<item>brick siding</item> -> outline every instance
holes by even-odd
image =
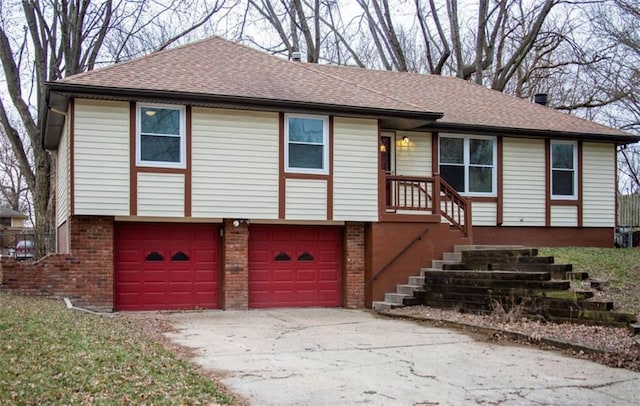
[[[3,257],[0,262],[0,274],[2,286],[26,294],[62,297],[69,297],[75,305],[109,310],[113,309],[113,217],[75,216],[70,221],[71,233],[70,254],[55,254],[49,255],[35,262],[27,261],[17,261],[12,258]]]
[[[345,255],[345,268],[344,272],[345,280],[345,295],[344,306],[348,308],[364,308],[365,304],[365,260],[366,256],[365,235],[365,227],[363,223],[357,223],[347,222],[345,228]]]
[[[241,310],[248,309],[248,298],[249,280],[248,258],[249,228],[248,223],[242,220],[236,228],[233,224],[233,220],[227,218],[224,222],[224,249],[223,253],[224,263],[223,288],[223,308],[230,310]]]

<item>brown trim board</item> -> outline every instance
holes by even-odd
[[[185,109],[186,131],[186,138],[185,142],[186,154],[186,159],[184,177],[184,205],[185,217],[192,217],[192,107],[187,105]]]
[[[138,173],[145,173],[168,174],[180,174],[184,175],[184,193],[183,200],[185,217],[191,217],[192,213],[192,110],[191,106],[185,106],[185,139],[186,157],[185,168],[164,168],[148,166],[136,166],[137,146],[137,103],[132,101],[129,108],[130,124],[129,128],[130,134],[130,194],[129,203],[131,216],[137,216],[138,194]]]
[[[75,156],[74,152],[75,146],[75,99],[71,98],[69,101],[69,166],[70,177],[69,179],[70,185],[70,191],[69,214],[70,216],[75,215]]]
[[[551,184],[550,151],[551,139],[545,139],[545,226],[548,227],[551,225],[551,190],[550,192]]]
[[[578,202],[577,215],[577,221],[578,227],[583,227],[583,143],[580,139],[577,144],[577,152],[578,156],[577,158],[578,166],[577,170],[578,182],[577,198]]]
[[[545,185],[545,227],[551,227],[551,206],[572,206],[577,207],[576,222],[578,227],[583,227],[583,142],[580,140],[577,141],[577,157],[578,167],[576,168],[577,184],[577,199],[551,199],[551,139],[545,139]]]
[[[286,183],[284,167],[284,137],[285,133],[284,131],[285,119],[284,112],[279,112],[279,160],[278,158],[279,165],[279,181],[278,204],[278,219],[285,219],[286,201]]]
[[[327,215],[327,220],[333,220],[333,175],[334,137],[334,117],[329,115],[328,122],[329,126],[328,133],[329,140],[328,153],[329,154],[328,161],[329,169],[329,174],[327,178],[327,205],[326,209]]]
[[[135,101],[131,101],[129,106],[130,124],[130,195],[129,210],[131,216],[137,216],[137,178],[136,155],[136,129],[137,109]]]
[[[439,133],[435,131],[431,133],[432,153],[432,177],[439,173]]]
[[[503,191],[503,136],[497,136],[497,163],[496,161],[497,169],[497,190],[496,223],[497,226],[501,226],[503,222],[503,205],[504,207]]]
[[[285,219],[286,215],[286,179],[292,179],[315,180],[322,180],[326,181],[326,206],[327,220],[333,220],[333,173],[334,125],[334,116],[328,116],[328,174],[315,174],[289,173],[285,171],[285,157],[284,159],[286,145],[285,140],[285,112],[279,112],[279,186],[278,209],[278,215],[279,219]]]
[[[614,189],[614,205],[615,209],[614,214],[614,225],[618,227],[618,214],[619,216],[618,209],[618,191],[617,186],[619,181],[618,168],[618,159],[617,161],[618,154],[617,145],[613,146],[614,169],[615,179],[615,183],[616,187]]]

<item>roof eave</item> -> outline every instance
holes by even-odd
[[[640,136],[618,134],[593,133],[547,130],[489,126],[436,122],[422,127],[421,130],[438,131],[444,131],[464,133],[472,133],[480,135],[506,135],[514,137],[531,137],[580,140],[603,141],[616,143],[621,145],[634,143],[640,141]]]
[[[70,98],[83,96],[111,98],[122,100],[159,100],[189,104],[219,104],[232,108],[243,108],[267,110],[290,110],[302,113],[325,113],[348,116],[378,118],[395,118],[413,120],[421,125],[443,118],[444,113],[440,112],[401,110],[311,102],[223,95],[129,88],[119,88],[73,84],[61,82],[47,82],[47,101],[49,108],[43,144],[45,148],[56,149],[59,141],[64,123],[64,116],[59,113],[66,111]]]

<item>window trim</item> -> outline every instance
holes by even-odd
[[[286,173],[308,174],[319,175],[329,175],[329,152],[329,117],[327,116],[300,114],[285,114],[284,121],[284,168]],[[289,134],[289,118],[307,118],[311,119],[322,120],[323,124],[323,169],[290,167],[289,163],[289,147],[290,143]],[[317,145],[319,144],[300,143],[299,144]]]
[[[549,191],[549,195],[552,200],[578,200],[578,175],[579,177],[578,168],[578,141],[551,140],[549,145],[549,168],[550,174]],[[573,149],[573,169],[571,170],[574,174],[573,181],[573,195],[553,195],[554,172],[553,161],[553,146],[558,144],[563,145],[572,145]],[[561,168],[556,169],[557,170],[570,172],[568,169]]]
[[[497,161],[498,157],[497,150],[497,136],[491,136],[467,134],[438,134],[438,172],[440,172],[440,166],[448,164],[442,162],[441,155],[441,138],[461,138],[464,140],[463,145],[463,164],[449,164],[451,165],[464,166],[464,176],[465,174],[464,185],[465,191],[459,192],[461,196],[476,197],[497,197],[497,168],[499,163]],[[493,157],[492,174],[492,192],[469,192],[469,170],[470,166],[490,167],[487,165],[470,165],[470,139],[483,140],[491,140],[493,143],[492,153]]]
[[[147,167],[181,169],[186,169],[186,121],[186,107],[182,105],[160,104],[152,103],[136,103],[136,167]],[[174,162],[154,161],[142,160],[141,139],[142,135],[141,130],[142,108],[159,108],[179,111],[180,115],[180,122],[179,129],[180,133],[178,135],[158,134],[154,134],[160,136],[175,137],[180,139],[180,162]]]

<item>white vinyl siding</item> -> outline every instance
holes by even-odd
[[[396,133],[396,175],[427,177],[432,175],[432,139],[430,133],[407,132],[400,131]],[[403,145],[403,137],[408,136],[408,145]]]
[[[24,226],[25,220],[24,218],[12,217],[11,220],[11,227],[16,228],[23,228]]]
[[[578,219],[577,206],[551,206],[551,227],[577,227],[578,224],[577,217]]]
[[[496,215],[497,207],[496,203],[492,202],[472,202],[472,224],[475,226],[496,226]]]
[[[503,226],[545,226],[545,205],[546,201],[545,186],[545,176],[546,172],[545,163],[545,145],[543,140],[504,138],[503,145]]]
[[[216,109],[194,108],[192,114],[192,217],[235,217],[251,219],[278,219],[278,192],[279,170],[278,166],[279,144],[278,115],[274,113],[248,112]]]
[[[349,221],[378,221],[378,126],[376,120],[336,118],[334,122],[334,160],[333,183],[333,219]]]
[[[288,220],[327,220],[327,180],[290,179],[286,179],[286,203],[285,218]]]
[[[74,215],[129,215],[129,153],[129,104],[125,102],[102,101],[75,99],[74,147]]]
[[[70,157],[69,150],[70,146],[69,133],[69,121],[68,117],[65,121],[58,148],[57,153],[56,177],[57,181],[56,188],[56,227],[62,224],[69,218],[70,200]]]
[[[149,173],[138,173],[138,186],[137,190],[138,198],[138,204],[137,211],[139,216],[164,217],[184,217],[184,193],[185,179],[183,174]]]
[[[616,185],[615,162],[615,145],[611,144],[589,143],[584,143],[582,148],[583,176],[583,226],[588,227],[615,227],[615,201]]]

